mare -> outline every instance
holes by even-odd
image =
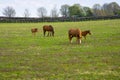
[[[84,30],[86,31],[82,31],[82,35],[86,40],[86,36],[87,34],[91,35],[91,34],[90,30]]]
[[[54,27],[53,29],[52,25],[44,25],[43,28],[43,33],[45,37],[46,31],[48,31],[48,35],[46,36],[54,36]]]
[[[69,36],[70,43],[72,43],[72,38],[75,37],[76,37],[77,40],[76,40],[79,45],[81,43],[82,33],[81,35],[81,30],[77,28],[78,29],[69,29],[68,34],[68,38]]]

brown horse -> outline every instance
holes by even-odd
[[[36,32],[38,32],[38,28],[32,28],[31,31],[34,36],[35,36]]]
[[[50,25],[44,25],[43,27],[43,31],[44,37],[47,30],[48,31],[48,35],[46,36],[52,36],[50,35],[54,36],[54,28]]]
[[[91,34],[90,30],[85,30],[87,31],[82,31],[82,35],[86,40],[86,36],[87,34],[91,35]]]
[[[68,31],[68,34],[69,38],[71,44],[72,42],[72,38],[75,37],[77,38],[77,43],[80,44],[81,43],[82,33],[81,35],[81,30],[79,29],[71,29]]]

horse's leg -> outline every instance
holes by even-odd
[[[54,36],[54,32],[51,32],[51,36],[55,37]]]
[[[78,39],[78,44],[81,44],[81,39]]]
[[[35,33],[34,31],[34,35],[35,37]]]
[[[35,36],[35,34],[36,33],[32,32],[32,35]]]
[[[81,39],[77,37],[77,43],[80,44],[81,44]]]
[[[84,38],[85,40],[85,36],[83,36]]]
[[[45,38],[45,35],[46,31],[43,32]]]
[[[49,30],[48,32],[48,35],[47,36],[51,35],[50,34]]]
[[[83,37],[86,39],[86,36]]]
[[[76,43],[79,43],[79,40],[77,36],[76,39]]]
[[[72,43],[72,36],[70,39],[70,43]]]
[[[79,39],[79,43],[81,44],[81,39]]]
[[[49,34],[49,30],[47,35],[48,37]]]
[[[72,35],[69,35],[69,38],[71,44],[72,42]]]
[[[79,43],[79,39],[80,38],[76,37],[76,43],[80,44]]]
[[[54,31],[51,31],[51,36],[55,37],[54,36]]]
[[[51,32],[49,32],[49,36],[51,36]]]
[[[50,32],[50,36],[52,36],[52,32]]]

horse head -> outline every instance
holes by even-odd
[[[52,36],[54,36],[54,29],[52,32]]]
[[[88,31],[87,31],[90,36],[91,34],[90,30],[89,29]]]

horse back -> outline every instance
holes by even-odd
[[[81,32],[80,29],[70,29],[68,32],[69,35],[76,36],[81,36]]]
[[[38,29],[36,28],[32,28],[34,29],[31,29],[32,34],[33,33],[38,32]]]
[[[91,34],[90,30],[85,30],[87,31],[82,31],[82,36],[86,36],[88,33]]]
[[[50,25],[44,25],[43,28],[44,31],[54,31],[53,27]]]

